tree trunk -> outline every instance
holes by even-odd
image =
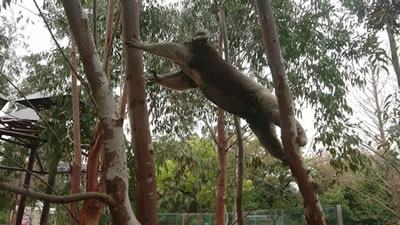
[[[23,195],[19,198],[18,209],[16,219],[16,224],[21,224],[22,222],[23,217],[25,208],[25,202],[27,197]],[[37,148],[35,145],[31,147],[30,152],[28,164],[27,169],[28,171],[32,171],[35,159],[35,155]],[[26,173],[25,175],[23,188],[29,189],[31,178],[31,173]]]
[[[256,5],[258,11],[263,41],[272,74],[280,111],[281,131],[282,141],[289,166],[298,184],[298,186],[302,195],[305,212],[305,217],[309,225],[324,225],[328,224],[327,220],[322,210],[315,184],[314,184],[311,176],[308,172],[300,152],[299,146],[296,142],[297,135],[296,120],[294,115],[293,104],[284,68],[283,59],[281,53],[279,40],[275,25],[271,3],[271,0],[256,0]]]
[[[216,225],[225,225],[225,217],[226,205],[225,201],[226,197],[227,177],[227,161],[226,157],[227,153],[227,148],[224,131],[224,122],[225,124],[224,111],[220,108],[218,108],[217,117],[218,115],[217,126],[218,131],[217,134],[218,138],[217,142],[218,154],[218,175],[217,180],[216,203]],[[222,58],[223,52],[223,42],[222,31],[219,36],[219,45],[218,50]],[[222,7],[220,11],[220,15],[222,18],[221,12],[223,9]]]
[[[239,117],[235,116],[234,117],[235,126],[237,137],[238,150],[237,153],[237,187],[236,198],[236,202],[237,220],[239,225],[244,225],[243,211],[242,206],[243,187],[244,171],[244,150],[242,137],[241,130],[240,121]]]
[[[234,120],[237,137],[238,150],[237,155],[237,174],[236,172],[237,178],[236,187],[237,189],[235,193],[235,204],[236,214],[237,220],[239,225],[244,225],[243,213],[242,206],[243,184],[243,162],[244,153],[243,142],[241,133],[240,120],[237,116],[234,116]],[[225,18],[225,11],[221,7],[220,12],[221,35],[223,38],[223,44],[224,48],[225,60],[229,63],[230,61],[229,56],[228,43],[226,31]]]
[[[133,213],[128,194],[128,173],[127,164],[125,143],[122,125],[122,120],[119,116],[117,105],[108,80],[104,72],[98,55],[95,49],[93,40],[88,29],[87,20],[83,15],[82,9],[79,0],[63,0],[64,7],[72,33],[76,42],[84,68],[88,80],[94,97],[98,115],[103,133],[105,155],[104,161],[106,192],[112,196],[116,200],[116,205],[109,205],[113,223],[122,225],[127,224],[140,224]]]
[[[136,180],[136,212],[138,219],[142,224],[153,225],[157,225],[157,194],[155,174],[154,158],[150,132],[147,106],[146,102],[144,82],[143,71],[143,64],[142,51],[134,48],[125,48],[126,75],[126,80],[128,88],[128,107],[131,131],[134,144],[134,148]],[[121,4],[123,23],[123,40],[125,42],[131,39],[140,39],[139,28],[139,20],[141,5],[141,0],[122,0]]]
[[[98,174],[99,162],[100,158],[104,159],[104,155],[103,136],[98,121],[94,129],[91,146],[88,158],[86,182],[86,192],[95,191],[105,192],[105,187],[104,180],[102,175],[104,172],[104,164],[102,163],[100,174]],[[104,48],[103,55],[103,70],[109,80],[109,72],[110,58],[110,54],[113,42],[113,33],[112,31],[114,7],[114,0],[109,0],[107,5],[106,28]],[[94,199],[85,200],[83,204],[81,213],[80,222],[82,224],[88,225],[92,224],[94,225],[99,223],[104,207],[104,203],[98,200]],[[99,184],[98,180],[99,175],[101,178]],[[102,159],[101,162],[105,162]]]
[[[81,153],[80,142],[79,105],[79,92],[77,84],[77,77],[71,69],[72,83],[72,99],[73,121],[73,139],[74,157],[71,168],[71,189],[70,193],[73,194],[79,193],[80,182],[81,168]],[[79,211],[77,201],[70,204],[71,215],[70,213],[69,218],[70,225],[77,225],[76,217],[78,218]],[[76,43],[72,37],[71,50],[71,54],[70,58],[71,60],[71,64],[76,72]]]
[[[40,225],[45,225],[50,223],[48,221],[50,209],[51,203],[47,201],[45,201],[42,210],[42,212],[40,220]],[[55,182],[56,174],[50,174],[48,180],[49,187],[47,185],[46,194],[51,194],[53,193],[53,189]]]
[[[375,104],[375,111],[374,115],[375,115],[377,119],[377,123],[376,123],[379,133],[379,137],[377,141],[378,145],[383,145],[386,141],[386,139],[384,131],[385,130],[384,123],[382,108],[380,104],[379,93],[378,87],[379,83],[379,78],[380,68],[378,68],[375,74],[373,70],[371,73],[371,81],[373,100]]]
[[[226,206],[225,206],[227,175],[226,164],[227,166],[226,154],[227,154],[225,137],[224,132],[224,111],[220,108],[218,108],[218,141],[217,145],[218,151],[218,166],[219,171],[217,179],[216,204],[216,225],[225,225],[225,212]]]
[[[104,148],[103,137],[100,127],[98,122],[93,132],[92,143],[89,152],[87,167],[86,186],[86,192],[105,192],[104,181],[102,178],[100,181],[98,184],[98,170],[99,166],[98,165],[100,154],[104,153],[103,146]],[[98,200],[94,199],[90,199],[84,201],[81,212],[80,223],[86,225],[95,225],[99,223],[104,207],[104,203]]]
[[[103,58],[103,69],[106,74],[106,75],[109,79],[109,72],[110,58],[110,54],[113,41],[113,35],[112,28],[113,22],[114,4],[114,0],[108,0],[107,10],[106,23],[106,30],[104,47]]]
[[[397,78],[398,86],[400,89],[400,65],[399,60],[396,43],[392,26],[392,22],[393,20],[392,16],[389,16],[387,25],[387,29],[386,29],[388,36],[390,46],[391,54],[391,59],[394,70]]]

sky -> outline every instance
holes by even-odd
[[[11,3],[11,6],[4,10],[4,9],[0,11],[0,16],[5,16],[11,21],[17,21],[17,18],[22,15],[22,19],[17,23],[18,28],[17,31],[24,35],[25,38],[29,44],[26,46],[18,46],[16,50],[17,50],[17,54],[24,55],[31,53],[37,53],[46,50],[50,49],[51,46],[54,45],[50,35],[45,27],[42,19],[38,15],[38,11],[35,6],[33,1],[17,1],[17,3]],[[42,4],[43,0],[37,0],[39,6],[43,5]]]

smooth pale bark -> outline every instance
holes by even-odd
[[[105,192],[105,185],[103,177],[98,183],[98,176],[102,177],[104,165],[102,165],[100,174],[98,174],[99,159],[104,157],[103,144],[103,135],[101,131],[98,122],[94,129],[91,147],[89,152],[87,168],[86,187],[86,192],[92,191],[96,191]],[[112,31],[114,7],[114,0],[109,0],[107,6],[106,27],[105,40],[103,54],[103,70],[109,80],[110,51],[112,47],[113,41],[113,33]],[[80,223],[82,224],[89,225],[93,224],[94,225],[98,224],[101,218],[102,213],[104,209],[104,205],[102,202],[95,199],[84,200],[80,217]],[[102,162],[105,160],[101,160]]]
[[[328,224],[327,220],[322,210],[316,188],[304,162],[300,151],[299,146],[296,142],[297,134],[296,125],[296,121],[293,108],[293,103],[284,67],[283,59],[281,53],[279,40],[275,25],[271,3],[271,0],[256,0],[256,4],[258,12],[262,35],[265,48],[274,83],[276,95],[278,100],[280,115],[282,141],[289,166],[298,184],[298,186],[302,195],[306,219],[309,225],[324,225]]]
[[[128,91],[128,108],[130,125],[134,149],[136,184],[136,214],[138,219],[142,224],[151,225],[157,225],[157,194],[155,174],[154,157],[151,139],[146,101],[143,72],[143,64],[142,51],[134,48],[125,48],[126,79]],[[139,23],[141,4],[141,0],[122,0],[121,2],[123,29],[123,38],[124,42],[133,39],[140,40]]]
[[[72,100],[73,122],[73,142],[74,156],[73,161],[71,167],[71,189],[70,193],[73,194],[79,193],[80,182],[81,168],[81,153],[80,128],[79,105],[79,92],[77,84],[77,78],[75,74],[71,71],[72,82],[71,87],[72,85]],[[71,214],[70,212],[69,219],[70,225],[77,225],[78,221],[75,219],[79,219],[78,215],[79,211],[77,202],[72,202],[70,204],[70,208]],[[76,71],[76,44],[72,37],[70,61],[74,71]]]
[[[106,192],[112,196],[116,201],[116,205],[110,205],[110,212],[112,217],[113,223],[122,225],[127,224],[140,224],[137,220],[132,210],[128,195],[128,173],[127,164],[125,143],[122,125],[122,120],[119,116],[117,105],[108,80],[102,68],[102,64],[96,51],[92,37],[89,32],[87,23],[87,19],[83,16],[83,12],[79,0],[63,0],[64,7],[72,33],[77,45],[84,68],[85,73],[89,82],[97,108],[97,112],[100,122],[103,134],[104,148],[104,162],[105,176]]]

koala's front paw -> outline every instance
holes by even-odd
[[[125,43],[127,46],[140,49],[143,48],[144,45],[145,44],[137,40],[133,39],[132,39],[130,40]]]

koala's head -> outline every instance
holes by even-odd
[[[207,43],[210,36],[210,32],[206,29],[205,29],[199,28],[201,29],[198,29],[192,39],[192,44],[205,44]]]

